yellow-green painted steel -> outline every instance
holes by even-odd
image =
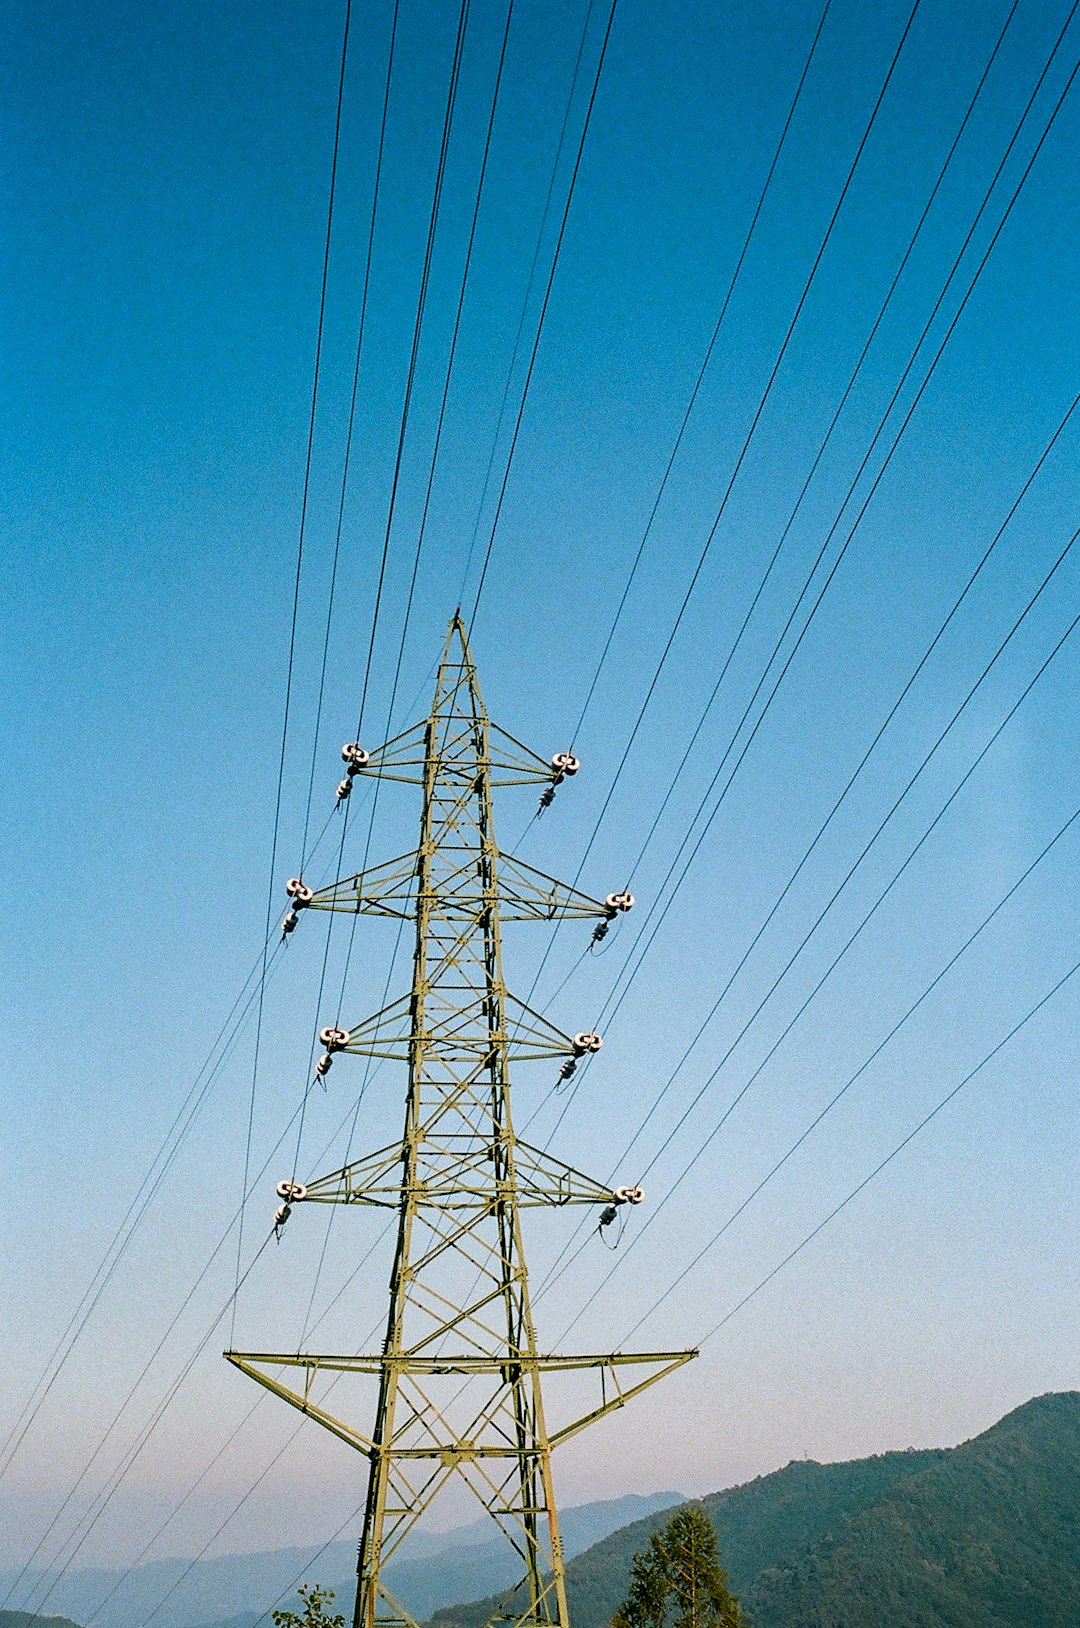
[[[374,751],[361,773],[420,783],[424,791],[418,850],[316,892],[308,907],[415,919],[413,982],[408,995],[351,1029],[344,1051],[407,1061],[409,1078],[403,1139],[309,1184],[304,1201],[383,1205],[399,1213],[385,1336],[379,1355],[225,1353],[237,1367],[368,1457],[370,1472],[359,1558],[354,1628],[417,1628],[382,1575],[406,1535],[451,1479],[464,1479],[521,1559],[523,1575],[491,1619],[523,1628],[568,1628],[564,1572],[551,1470],[552,1449],[694,1356],[696,1351],[543,1356],[537,1349],[521,1233],[520,1209],[531,1205],[611,1204],[613,1190],[516,1137],[510,1115],[510,1058],[573,1055],[572,1040],[507,993],[502,974],[500,919],[604,918],[608,907],[497,850],[490,792],[498,784],[551,784],[559,771],[490,723],[483,708],[463,622],[457,613],[450,626],[429,719]],[[379,1393],[370,1436],[331,1411],[315,1392],[322,1374],[373,1376]],[[545,1414],[542,1375],[598,1370],[602,1400],[585,1414],[549,1428]],[[630,1365],[650,1370],[630,1385],[620,1382]],[[292,1370],[303,1375],[300,1389],[285,1380]]]

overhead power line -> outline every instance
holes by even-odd
[[[135,1557],[116,1579],[107,1593],[86,1617],[87,1624],[92,1623],[150,1552],[157,1542],[236,1439],[251,1418],[267,1399],[265,1395],[256,1399],[232,1432],[216,1450],[210,1459]],[[255,1488],[258,1482],[248,1486],[244,1494],[186,1569],[157,1603],[144,1622],[150,1621],[183,1582],[219,1535],[229,1524]],[[387,1222],[368,1250],[360,1259],[346,1280],[321,1313],[310,1332],[314,1332],[332,1311],[389,1232],[392,1223]],[[282,1452],[292,1443],[299,1431],[300,1426],[288,1439]],[[280,1457],[280,1452],[259,1479],[263,1479]],[[205,1341],[198,1354],[205,1349]]]
[[[629,870],[626,886],[630,886],[675,791],[751,623],[841,419],[942,186],[1012,22],[1019,0],[1013,2],[937,175],[823,437],[732,642],[721,665],[712,690],[673,773],[668,778],[663,797]],[[911,365],[952,280],[949,276],[911,359]],[[848,490],[849,499],[876,444],[876,437]],[[779,649],[803,598],[801,593],[776,645]],[[908,369],[902,376],[894,400],[906,380]],[[807,581],[813,577],[818,557]]]
[[[681,625],[704,568],[722,518],[822,260],[921,2],[915,0],[869,117],[794,312],[725,487],[721,501],[640,706],[571,883],[576,887],[613,799]],[[555,942],[554,933],[544,950],[527,998],[530,1002]],[[638,935],[639,939],[651,916],[651,909]],[[671,466],[663,476],[661,486],[666,484]],[[678,436],[680,440],[685,428],[685,420]]]
[[[729,500],[745,460],[821,264],[920,6],[922,0],[915,0],[891,60],[795,308],[724,489],[721,500],[629,735],[591,835],[586,845],[577,873],[579,877],[621,778],[632,749],[710,552]]]
[[[419,290],[398,432],[376,594],[373,625],[364,670],[356,734],[357,740],[361,737],[372,668],[377,620],[381,603],[403,461],[427,300],[433,253],[460,74],[461,63],[470,10],[470,0],[461,0],[446,102]]]
[[[524,332],[526,319],[531,301],[567,135],[595,4],[595,0],[589,0],[579,42],[539,226],[504,383],[496,424],[457,598],[458,603],[465,603],[467,584],[489,490]]]
[[[376,227],[381,189],[400,0],[394,0],[383,94],[376,162],[368,227],[363,281],[344,451],[339,489],[334,542],[309,774],[304,828],[301,846],[301,861],[298,874],[302,875],[307,856],[307,841],[320,739],[330,640],[359,391],[361,369],[367,325],[368,304]]]
[[[868,462],[990,198],[1000,173],[1034,101],[1034,96],[1042,83],[1049,65],[1049,60],[983,199],[974,221],[955,260],[945,283],[879,425],[877,432],[853,479],[837,516],[837,522],[830,528],[745,709],[733,732],[710,783],[692,819],[684,838],[638,931],[627,960],[633,955],[635,946],[643,938],[657,909],[662,911],[656,927],[647,941],[640,957],[613,1007],[609,1005],[615,996],[621,978],[627,969],[624,964],[596,1021],[598,1025],[606,1020],[608,1028],[628,994],[631,983],[636,978],[641,963],[647,953],[686,874],[685,868],[671,896],[661,909],[664,890],[670,880],[692,835],[693,831],[728,761],[786,637],[837,526]],[[1013,5],[994,45],[974,93],[966,109],[960,126],[940,169],[929,197],[864,345],[806,479],[771,556],[764,576],[759,584],[730,650],[722,663],[716,682],[672,776],[669,777],[664,795],[628,874],[626,886],[629,888],[656,831],[699,736],[714,705],[740,642],[744,634],[860,371],[977,101],[1017,8]],[[770,912],[760,927],[668,1081],[668,1086],[705,1031],[745,962],[758,942],[844,801],[861,775],[864,768],[924,665],[969,591],[1042,464],[1065,427],[1080,398],[1071,405],[1038,462],[1012,508],[946,620],[900,694],[831,811]],[[569,1095],[551,1135],[553,1137],[584,1079],[584,1069],[577,1085]],[[709,822],[715,818],[736,771],[726,782]],[[824,595],[819,596],[803,628],[804,635]],[[762,721],[778,685],[775,687],[759,717],[754,732]],[[603,818],[603,810],[590,838],[590,844],[598,833]],[[534,990],[543,969],[542,961],[533,983]],[[744,748],[735,769],[740,766],[750,742]],[[534,1110],[533,1118],[543,1105],[542,1103]],[[940,350],[930,370],[936,365]],[[695,855],[701,839],[695,847]],[[900,432],[906,427],[907,419]],[[660,1097],[666,1093],[666,1086]]]
[[[847,1196],[837,1205],[764,1277],[703,1335],[701,1343],[711,1339],[772,1281],[899,1156],[1011,1042],[1080,971],[1080,962],[1076,962],[1058,981],[968,1073],[937,1104]]]
[[[246,1131],[242,1194],[246,1194],[249,1171],[260,1053],[268,946],[271,936],[285,766],[294,671],[303,558],[308,511],[324,329],[337,176],[352,0],[346,0],[338,85],[315,354],[293,592],[285,692],[273,822],[263,950]],[[235,1282],[239,1290],[244,1222],[242,1201],[238,1231]]]
[[[882,721],[845,784],[770,909],[724,983],[715,1001],[676,1063],[633,1141],[641,1134],[708,1029],[741,972],[863,772],[875,750],[975,586],[1035,480],[1065,430],[1080,403],[1079,393],[1069,406],[976,565]],[[985,668],[978,681],[878,827],[820,917],[821,921],[890,821],[1001,654],[1003,645]],[[1032,600],[1008,637],[1012,637],[1032,607]],[[793,957],[780,977],[793,965]],[[623,1151],[628,1155],[634,1142]]]
[[[725,289],[716,320],[643,531],[577,720],[572,732],[569,750],[573,751],[596,690],[600,675],[608,656],[673,469],[711,361],[797,110],[833,0],[827,0],[822,10],[794,93],[734,267]]]
[[[940,733],[793,952],[642,1171],[638,1183],[643,1182],[711,1087],[815,935],[854,875],[973,700],[1078,541],[1080,529],[1069,540]],[[1072,620],[925,829],[777,1038],[653,1211],[627,1252],[643,1237],[713,1141],[889,895],[1080,622],[1080,614]],[[673,1085],[687,1059],[717,1011],[729,982],[613,1165],[613,1176],[621,1168]],[[577,1258],[581,1248],[565,1260],[572,1243],[570,1239],[556,1259],[540,1292],[547,1292]],[[615,1263],[603,1281],[606,1285],[619,1265]]]
[[[362,736],[382,596],[394,522],[425,315],[436,238],[471,0],[461,0],[435,177],[399,427],[373,616],[364,674],[355,738],[358,742]],[[307,1080],[303,1091],[294,1160],[293,1179],[297,1177],[304,1130],[311,1071],[314,1061],[318,1013],[321,1008],[328,969],[334,917],[328,916],[316,1003],[316,1015],[308,1057]],[[340,874],[348,828],[348,820],[343,818],[338,858]],[[367,832],[369,844],[375,816],[374,798]],[[403,628],[397,663],[399,672],[405,635]],[[366,846],[361,868],[367,867]],[[349,943],[356,930],[354,920]]]
[[[670,1295],[700,1263],[708,1252],[730,1229],[860,1079],[1005,908],[1080,818],[1080,808],[1074,810],[1010,887],[980,922],[864,1060],[829,1099],[809,1124],[776,1161],[716,1231],[709,1241],[669,1285],[626,1337],[631,1337],[641,1325]]]
[[[153,1434],[236,1298],[235,1289],[167,1388],[164,1398],[159,1402],[109,1482],[98,1492],[66,1538],[62,1540],[46,1568],[46,1574],[57,1566],[64,1547],[78,1537],[77,1547],[67,1555],[38,1605],[43,1605],[58,1585]],[[117,1409],[114,1416],[18,1577],[0,1603],[0,1608],[7,1604],[130,1406],[148,1373],[240,1219],[237,1209],[128,1393]],[[292,1129],[300,1112],[297,1108],[252,1182],[252,1189],[261,1182]],[[319,1323],[328,1315],[342,1293],[350,1286],[386,1231],[382,1233],[319,1317]],[[242,1288],[273,1234],[269,1232],[241,1277]],[[352,1113],[351,1107],[320,1156],[324,1157]],[[39,1581],[25,1603],[28,1608]]]
[[[519,405],[491,525],[479,580],[468,622],[470,632],[475,621],[481,600],[522,424],[562,247],[609,43],[618,0],[611,0],[607,21],[567,193],[539,315],[536,331],[526,371]]]
[[[858,511],[844,541],[815,598],[795,642],[783,662],[759,712],[687,856],[673,888],[663,896],[691,841],[692,833],[713,794],[785,637],[786,627],[718,765],[637,934],[627,962],[637,950],[638,960],[628,972],[625,964],[597,1021],[612,1017],[620,1007],[693,864],[799,650],[951,338],[1071,88],[1080,67],[1080,62],[1074,65],[971,278],[967,288]],[[1026,118],[1064,35],[1064,28],[1022,118]],[[832,534],[831,529],[800,597],[801,602]],[[1080,0],[1074,0],[1068,19],[1073,17]],[[652,925],[641,951],[636,948]],[[618,983],[625,977],[623,988],[618,991]]]
[[[600,1285],[600,1289],[606,1286],[626,1257],[642,1239],[722,1130],[735,1108],[743,1099],[788,1035],[797,1023],[903,875],[983,760],[1080,623],[1080,612],[1072,620],[989,738],[899,867],[806,997],[765,1056],[741,1087],[708,1134],[697,1146],[694,1153],[665,1193],[659,1204],[652,1210],[646,1223],[611,1268]],[[723,1066],[767,999],[767,995],[710,1075],[646,1169],[646,1173],[651,1170],[678,1130],[715,1080]],[[1080,529],[1074,535],[1021,617],[1021,622],[1044,590],[1053,574],[1080,537]],[[996,661],[1016,630],[1017,624],[996,654],[990,665]],[[824,915],[824,910],[811,932],[815,931]],[[803,940],[803,945],[809,941],[810,933]],[[975,688],[983,681],[981,676]],[[966,699],[960,710],[968,704]]]

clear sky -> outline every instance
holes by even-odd
[[[262,944],[343,8],[318,0],[36,1],[9,9],[4,54],[4,1431],[14,1422],[195,1078]],[[878,842],[654,1166],[671,1133],[1080,525],[1076,423],[1070,423],[850,795],[680,1070],[624,1172],[649,1195],[619,1254],[594,1240],[537,1306],[542,1343],[612,1349],[858,1067],[1079,806],[1077,635],[1066,641],[776,1054],[759,1064],[1080,611],[1080,559],[1069,554]],[[786,0],[619,1],[473,639],[490,714],[544,754],[566,747],[656,493],[816,27],[820,8]],[[679,1485],[705,1492],[806,1454],[827,1459],[967,1437],[1031,1394],[1077,1385],[1077,988],[1070,983],[858,1199],[708,1342],[691,1368],[565,1451],[558,1480],[566,1502]],[[1065,99],[945,352],[552,1149],[600,1176],[646,1115],[1007,513],[1080,386],[1080,85]],[[458,8],[402,0],[321,730],[315,715],[391,7],[354,0],[274,905],[299,860],[314,745],[313,833],[332,809],[341,745],[356,725]],[[922,1],[581,883],[600,895],[626,880],[767,565],[1008,13],[1000,2]],[[575,749],[584,761],[548,816],[528,827],[520,852],[569,879],[579,866],[910,11],[910,0],[834,0],[708,372]],[[633,1340],[695,1343],[854,1187],[1077,960],[1079,821],[1054,848],[761,1196]],[[640,903],[602,954],[576,965],[588,929],[564,927],[543,969],[537,995],[564,1029],[591,1026],[636,937],[826,536],[1068,15],[1068,6],[1021,0],[896,295],[632,886]],[[585,13],[582,0],[517,0],[394,723],[424,712],[437,651],[462,582]],[[2,1561],[25,1559],[141,1371],[239,1204],[254,1030],[246,1026],[0,1488]],[[256,1398],[218,1355],[229,1330],[207,1333],[234,1284],[235,1236],[214,1262],[38,1558],[46,1560],[100,1490],[206,1336],[206,1346],[77,1562],[130,1561]],[[385,728],[504,15],[502,0],[473,0],[465,46],[363,735]],[[361,1462],[308,1425],[213,1544],[215,1550],[323,1541],[361,1498]],[[336,993],[317,1008],[322,931],[305,920],[269,981],[251,1169],[259,1170],[299,1105],[314,1026],[335,1016]],[[304,1211],[261,1257],[237,1303],[237,1344],[288,1346],[300,1338],[324,1228]],[[1069,27],[860,490],[879,467],[1080,54]],[[269,1401],[235,1437],[153,1552],[195,1554],[295,1429],[295,1417]],[[377,1324],[385,1293],[388,1249],[370,1216],[337,1216],[314,1309],[375,1246],[318,1337],[358,1345]],[[300,1166],[334,1168],[364,1065],[343,1058],[309,1106]],[[365,921],[353,945],[342,1015],[379,1005],[395,942],[391,927]],[[388,1067],[369,1082],[357,1146],[395,1134],[401,1076]],[[410,846],[419,809],[406,795],[379,800],[372,853]],[[507,932],[508,979],[526,993],[549,935],[545,926]],[[536,1287],[574,1228],[567,1216],[529,1215]],[[257,1247],[292,1155],[276,1154],[248,1209],[245,1255]],[[607,14],[596,0],[569,120],[571,159]],[[569,176],[565,154],[526,318],[527,351]],[[515,845],[534,809],[531,792],[505,792],[499,832]],[[520,1125],[550,1086],[546,1065],[525,1067],[515,1097]],[[690,1176],[642,1230],[725,1110],[753,1082]],[[366,819],[352,826],[346,869],[359,867]],[[336,992],[347,938],[333,942],[327,989]]]

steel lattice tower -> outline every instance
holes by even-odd
[[[295,907],[415,919],[414,973],[410,992],[350,1031],[324,1030],[323,1074],[334,1051],[400,1060],[409,1066],[405,1124],[402,1139],[300,1189],[284,1182],[285,1214],[296,1201],[385,1206],[399,1214],[385,1337],[380,1355],[226,1352],[229,1361],[367,1456],[371,1465],[359,1558],[354,1628],[416,1628],[415,1620],[390,1592],[381,1574],[406,1535],[452,1478],[463,1478],[520,1556],[523,1576],[491,1619],[524,1628],[569,1628],[551,1463],[552,1449],[694,1356],[696,1352],[541,1355],[533,1325],[521,1227],[525,1206],[611,1203],[621,1195],[517,1137],[510,1114],[510,1060],[575,1056],[575,1041],[509,994],[503,981],[500,922],[510,919],[610,918],[613,909],[497,850],[492,819],[493,786],[558,782],[561,772],[492,724],[484,710],[460,612],[451,621],[429,718],[370,754],[346,748],[348,772],[421,783],[423,800],[419,846],[414,852],[315,892],[291,883]],[[375,1375],[379,1395],[370,1437],[316,1401],[315,1386],[321,1373]],[[550,1429],[544,1412],[543,1375],[597,1369],[601,1396],[586,1414]],[[640,1363],[652,1371],[624,1384],[623,1369]],[[282,1370],[302,1370],[301,1388],[282,1382]]]

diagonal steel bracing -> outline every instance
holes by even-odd
[[[383,1581],[383,1569],[407,1533],[451,1482],[465,1482],[521,1561],[523,1576],[492,1618],[519,1628],[568,1628],[564,1572],[551,1470],[552,1449],[695,1356],[696,1352],[543,1355],[536,1345],[521,1230],[523,1207],[616,1203],[620,1194],[516,1137],[511,1116],[509,1063],[513,1057],[574,1056],[574,1041],[508,993],[502,975],[500,921],[611,917],[614,909],[500,852],[494,839],[491,792],[495,785],[558,783],[563,772],[490,723],[483,706],[460,612],[451,622],[428,720],[351,763],[348,771],[421,784],[421,838],[415,851],[296,899],[299,907],[408,918],[416,922],[413,974],[409,993],[336,1038],[334,1050],[401,1060],[409,1070],[402,1139],[311,1182],[302,1201],[393,1207],[398,1215],[385,1338],[378,1354],[225,1353],[236,1367],[365,1455],[370,1465],[353,1628],[417,1628]],[[549,1426],[544,1407],[543,1376],[588,1371],[598,1375],[601,1400],[584,1414]],[[377,1400],[370,1434],[329,1408],[325,1384],[353,1374],[377,1383]]]

